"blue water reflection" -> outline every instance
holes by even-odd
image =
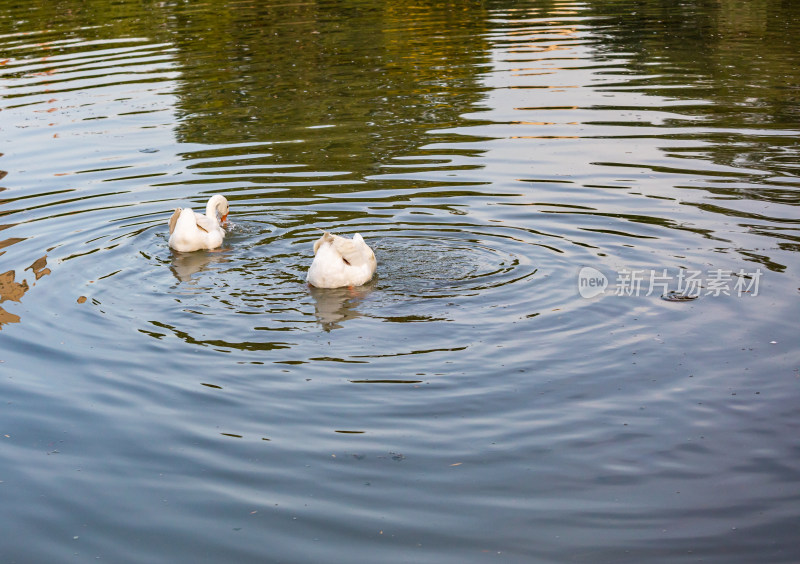
[[[799,558],[795,530],[800,462],[797,440],[798,200],[795,79],[796,8],[768,2],[669,5],[645,1],[633,14],[627,2],[309,3],[139,4],[93,0],[89,4],[5,3],[0,14],[15,30],[1,36],[0,184],[0,486],[3,496],[3,562],[59,562],[69,558],[140,562],[472,562],[490,558],[516,562],[793,562]],[[366,287],[318,291],[304,282],[319,229],[362,234],[378,255],[378,276]],[[229,199],[231,227],[221,250],[174,254],[167,245],[167,221],[175,206],[201,207],[213,192]],[[694,300],[662,299],[688,271],[702,274]],[[591,297],[580,287],[582,271],[606,281]]]

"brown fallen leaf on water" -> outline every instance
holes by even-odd
[[[37,280],[46,275],[51,274],[51,270],[47,266],[47,254],[37,260],[27,268],[24,270],[31,270],[34,274]]]
[[[87,301],[87,297],[85,296],[79,296],[77,299],[77,303],[82,304],[86,302]]]
[[[15,281],[15,270],[10,270],[10,271],[0,274],[0,303],[7,300],[18,302],[27,291],[30,288],[25,280],[19,283]]]
[[[0,307],[0,330],[2,330],[2,325],[9,323],[20,323],[20,317],[16,315],[6,311]]]

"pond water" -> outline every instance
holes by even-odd
[[[165,2],[4,0],[0,2],[0,514],[2,562],[259,562],[794,563],[800,560],[800,260],[800,5],[778,1],[473,1]],[[377,252],[378,276],[365,287],[317,291],[304,282],[319,229],[364,236]],[[231,225],[222,250],[175,254],[169,248],[167,222],[175,206],[201,207],[216,192],[229,198]]]

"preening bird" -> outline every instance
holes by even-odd
[[[205,216],[195,212],[190,208],[176,209],[169,221],[169,246],[176,251],[187,252],[203,249],[214,249],[221,246],[225,233],[221,225],[227,218],[229,207],[227,199],[223,196],[218,194],[211,197],[207,203]]]
[[[352,239],[325,232],[313,245],[315,256],[307,275],[307,281],[312,285],[319,288],[334,288],[346,286],[359,286],[368,282],[376,271],[377,263],[374,252],[366,243],[360,234],[356,233]]]

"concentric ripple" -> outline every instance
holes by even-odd
[[[446,310],[471,301],[493,302],[492,292],[504,292],[507,307],[515,308],[523,301],[532,308],[530,287],[536,284],[539,265],[547,263],[552,270],[551,249],[485,228],[465,224],[438,230],[433,224],[376,229],[376,225],[350,224],[338,232],[348,235],[359,231],[374,249],[379,263],[377,276],[365,287],[328,290],[309,287],[304,278],[313,257],[312,246],[319,233],[318,228],[279,228],[275,223],[236,218],[237,208],[232,204],[228,234],[222,249],[181,254],[168,249],[166,224],[157,224],[134,235],[132,243],[141,247],[123,273],[109,273],[88,281],[97,308],[107,313],[129,298],[129,286],[155,286],[165,288],[165,293],[143,293],[135,315],[140,331],[157,339],[176,337],[188,343],[223,350],[272,350],[292,347],[292,332],[309,330],[318,324],[327,330],[341,328],[345,321],[364,316],[391,322],[435,322],[449,319]],[[415,313],[397,315],[412,302]],[[262,215],[269,218],[270,210],[262,210]]]
[[[629,563],[800,561],[796,542],[798,474],[798,249],[798,7],[792,2],[683,2],[678,10],[657,2],[608,1],[422,2],[356,0],[304,2],[136,2],[129,0],[5,2],[0,13],[0,391],[0,489],[5,507],[3,562],[125,561],[156,562],[528,562],[591,561]],[[360,288],[316,289],[304,281],[320,230],[363,235],[378,257],[377,277]],[[764,282],[757,296],[614,292],[614,273],[635,269],[736,272]],[[177,206],[200,210],[218,192],[230,200],[229,230],[221,249],[183,254],[169,249],[167,220]]]
[[[419,231],[407,231],[381,238],[376,245],[382,265],[382,275],[387,280],[380,286],[390,293],[416,297],[441,298],[480,294],[481,291],[521,282],[536,273],[535,258],[541,262],[546,255],[541,249],[509,238],[481,231],[475,226],[463,226],[460,231],[450,230],[437,232],[427,226]],[[532,256],[538,250],[540,257]]]

